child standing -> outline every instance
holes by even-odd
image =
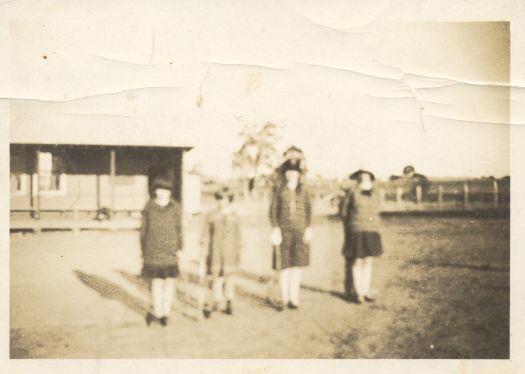
[[[373,259],[383,253],[380,233],[379,200],[378,195],[374,190],[374,176],[371,172],[360,170],[351,175],[349,179],[357,181],[357,188],[351,189],[347,195],[342,214],[345,228],[345,240],[343,250],[346,268],[346,290],[348,298],[350,292],[348,285],[352,284],[357,296],[356,301],[360,303],[367,301],[373,301],[375,297],[370,290],[372,273]],[[352,277],[353,282],[347,278]]]
[[[208,319],[213,312],[218,310],[221,303],[226,299],[226,306],[223,313],[230,315],[233,314],[233,302],[235,294],[235,275],[238,270],[240,261],[241,236],[239,219],[233,208],[234,194],[227,188],[223,188],[214,195],[217,202],[217,208],[208,214],[205,222],[202,240],[202,248],[206,258],[207,273],[210,278],[212,291],[212,301],[205,304],[204,315]]]
[[[146,317],[146,322],[148,326],[153,322],[159,322],[163,327],[167,325],[174,297],[175,279],[179,273],[178,260],[182,245],[182,215],[179,203],[171,198],[173,183],[166,178],[156,177],[153,182],[154,198],[148,202],[143,212],[143,221],[141,231],[141,243],[143,258],[143,264],[142,275],[151,280],[151,292],[153,308],[153,313],[149,312]]]
[[[299,308],[299,294],[301,282],[301,268],[310,265],[310,244],[312,240],[312,230],[311,226],[312,214],[311,202],[308,193],[300,181],[302,169],[300,165],[289,160],[282,165],[280,170],[284,175],[285,183],[274,188],[270,208],[270,218],[272,226],[271,240],[272,244],[279,255],[274,255],[274,269],[279,269],[279,282],[281,290],[281,297],[282,303],[277,306],[277,310],[281,311],[286,307],[293,310]]]

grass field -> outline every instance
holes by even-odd
[[[315,235],[311,256],[311,265],[305,272],[300,311],[277,312],[264,303],[265,285],[249,278],[240,280],[240,292],[233,317],[218,315],[210,320],[195,321],[183,315],[180,303],[176,305],[170,325],[166,328],[146,328],[143,317],[149,306],[148,292],[132,281],[141,269],[137,232],[83,232],[77,235],[67,232],[42,233],[38,235],[11,234],[11,358],[140,358],[144,357],[213,358],[508,358],[509,351],[509,219],[433,218],[385,218],[382,236],[386,251],[374,267],[374,286],[381,296],[376,303],[364,305],[349,304],[338,297],[343,285],[342,230],[339,222],[320,217],[314,225]],[[269,226],[265,220],[252,216],[243,220],[244,246],[242,260],[243,270],[251,274],[268,274],[270,270]],[[195,221],[188,224],[187,243],[194,246],[199,224]]]

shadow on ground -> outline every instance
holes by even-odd
[[[139,275],[135,274],[122,270],[118,270],[117,273],[123,278],[130,283],[135,286],[138,290],[147,294],[151,291],[151,284],[148,280],[143,277]]]
[[[140,315],[145,316],[149,310],[148,305],[128,292],[117,284],[97,275],[89,274],[76,270],[74,272],[77,277],[87,286],[99,293],[102,297],[118,301],[127,307]]]

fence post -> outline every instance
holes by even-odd
[[[422,200],[422,188],[419,184],[417,187],[416,185],[416,204],[421,204]]]
[[[396,187],[396,202],[398,206],[401,206],[402,204],[402,195],[403,191],[402,187],[398,187],[400,186]]]
[[[494,206],[497,207],[499,202],[499,195],[498,197],[499,192],[497,180],[495,180],[493,181],[494,195]]]
[[[464,205],[467,206],[469,205],[469,189],[468,184],[466,181],[463,186],[464,196]]]
[[[438,201],[438,205],[442,205],[443,203],[443,187],[442,185],[438,185],[438,195],[437,199]]]
[[[41,149],[37,148],[34,155],[35,159],[34,160],[34,167],[32,172],[31,183],[31,206],[32,208],[31,217],[39,219],[40,217],[41,202],[40,173],[40,150]]]

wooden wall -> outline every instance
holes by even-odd
[[[47,210],[96,209],[100,206],[112,208],[116,210],[141,210],[149,197],[148,179],[160,170],[169,172],[175,177],[174,196],[180,200],[182,187],[182,149],[178,148],[163,149],[135,147],[119,147],[63,146],[11,145],[10,151],[11,185],[11,210],[30,209],[39,205],[40,209]],[[37,182],[35,162],[37,149],[44,151],[50,151],[60,154],[64,160],[63,171],[66,176],[65,181],[65,190],[63,194],[57,193],[48,194],[44,192],[40,193],[38,205],[37,202]],[[25,195],[13,194],[16,181],[15,175],[27,174],[27,189]],[[115,174],[113,179],[110,174],[111,150],[115,151]],[[33,204],[31,200],[31,192],[33,188]],[[33,182],[31,187],[31,177]]]

